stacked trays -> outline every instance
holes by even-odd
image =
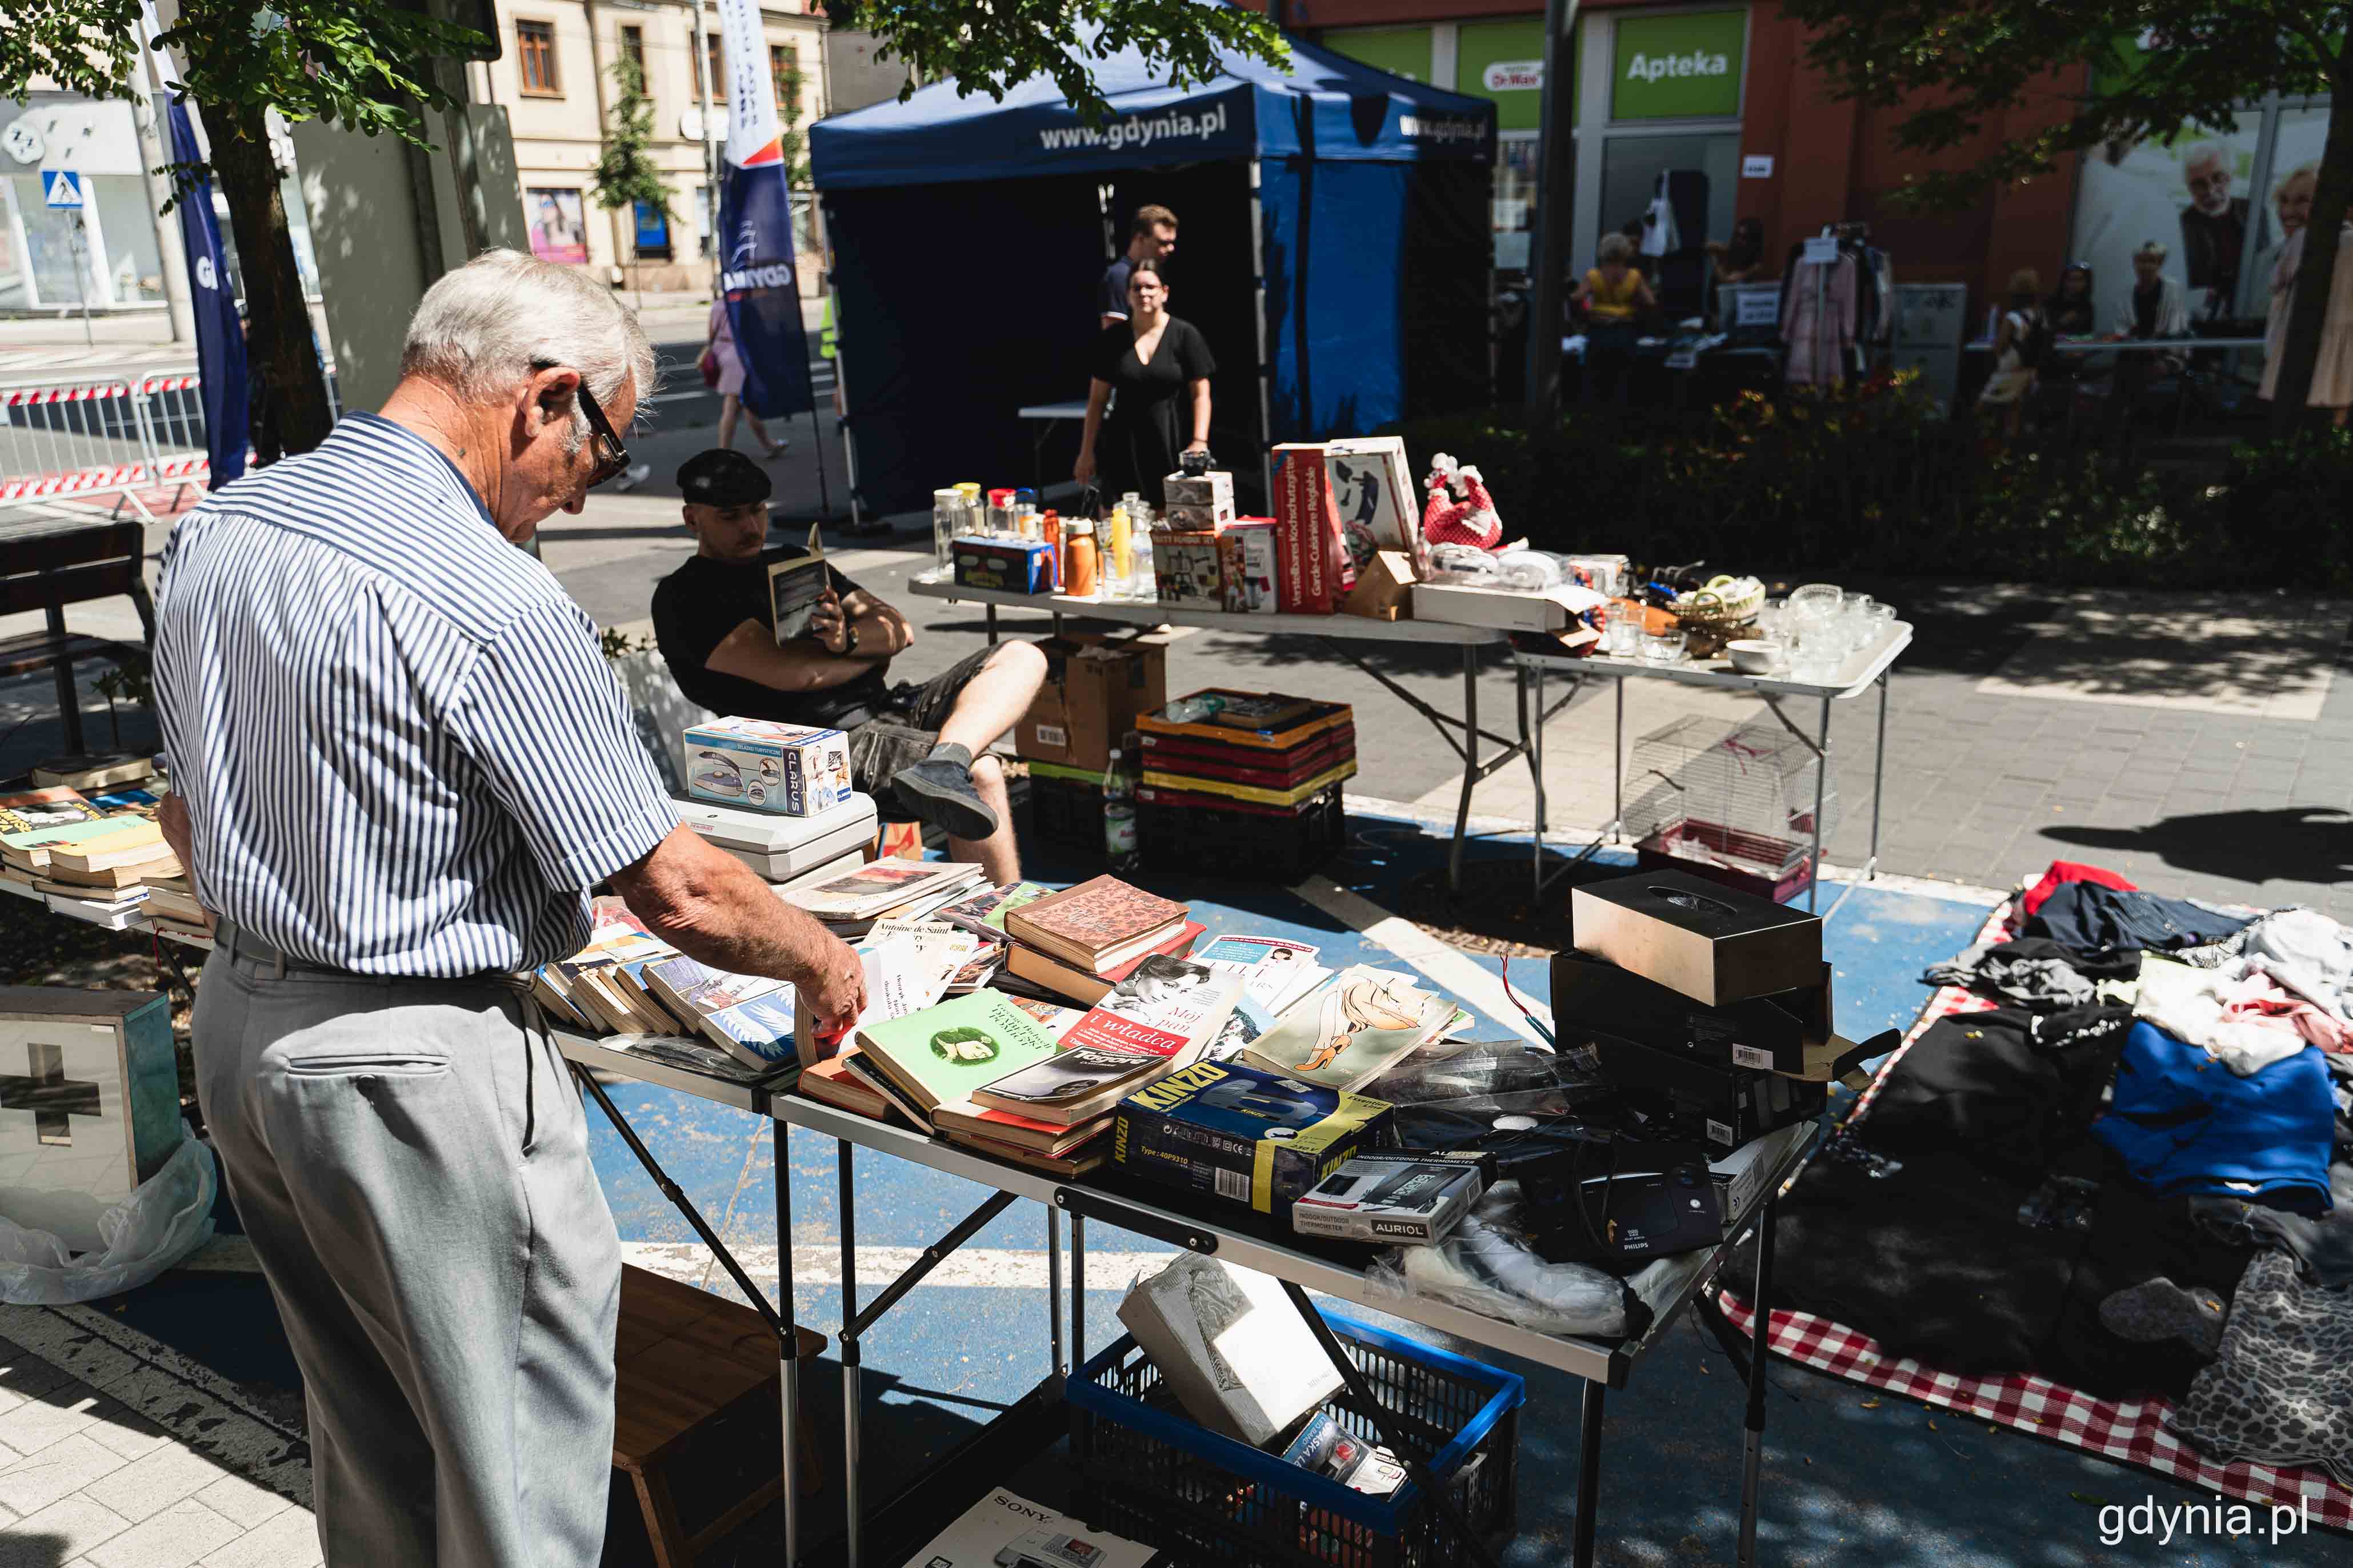
[[[1353,710],[1348,705],[1211,688],[1137,720],[1145,766],[1138,799],[1139,847],[1146,866],[1176,872],[1214,867],[1220,875],[1236,879],[1296,881],[1334,855],[1344,842],[1342,783],[1356,772]],[[1219,710],[1187,720],[1171,719],[1170,713],[1194,711],[1207,697],[1223,704]]]

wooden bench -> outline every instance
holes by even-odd
[[[778,1340],[765,1320],[750,1308],[633,1266],[624,1266],[617,1342],[617,1390],[613,1465],[632,1479],[658,1568],[690,1568],[702,1551],[781,1497],[781,1458],[769,1458],[753,1468],[764,1480],[701,1529],[684,1529],[672,1497],[670,1467],[697,1433],[747,1414],[746,1431],[755,1428],[777,1438],[775,1454],[782,1455],[778,1406]],[[824,1470],[817,1442],[798,1442],[800,1490],[806,1495],[822,1489]],[[824,1342],[818,1334],[797,1329],[798,1354],[804,1362],[817,1355]]]
[[[146,652],[138,645],[69,632],[62,613],[69,605],[127,595],[137,610],[150,647],[154,634],[153,608],[143,582],[144,538],[141,523],[126,521],[8,530],[0,534],[0,617],[39,610],[45,614],[46,630],[0,639],[0,677],[21,675],[48,665],[54,671],[68,752],[79,754],[86,751],[74,665],[93,658],[113,661]]]

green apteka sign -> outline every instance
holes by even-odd
[[[1723,11],[1620,19],[1615,26],[1610,118],[1618,121],[1736,117],[1740,112],[1746,16],[1746,10]]]

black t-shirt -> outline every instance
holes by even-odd
[[[1170,317],[1149,363],[1140,362],[1134,353],[1134,337],[1131,324],[1118,323],[1098,334],[1091,374],[1109,384],[1118,393],[1117,416],[1131,420],[1186,393],[1191,380],[1211,378],[1217,367],[1204,338],[1188,321]]]
[[[744,678],[710,670],[708,661],[718,645],[747,619],[770,633],[767,567],[771,563],[805,556],[804,546],[784,546],[766,551],[754,562],[727,562],[701,556],[691,557],[657,584],[651,604],[657,645],[682,692],[691,700],[723,716],[754,718],[819,727],[839,726],[846,717],[856,722],[888,705],[887,661],[875,661],[866,672],[841,685],[812,691],[785,692]],[[833,591],[845,600],[857,589],[852,582],[829,564],[826,569]]]
[[[1099,286],[1098,320],[1106,315],[1115,316],[1124,321],[1128,315],[1127,291],[1134,263],[1124,254],[1106,269]]]

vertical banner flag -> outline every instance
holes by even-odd
[[[179,176],[174,184],[179,198],[174,209],[185,247],[197,348],[209,458],[209,488],[216,489],[244,475],[249,441],[248,366],[245,340],[230,289],[224,249],[213,207],[211,181]],[[204,160],[185,106],[176,100],[168,106],[171,158],[175,164],[195,164]]]
[[[729,84],[729,127],[722,174],[721,280],[735,344],[745,369],[743,405],[763,418],[813,411],[814,398],[798,300],[788,176],[758,0],[718,0]]]

